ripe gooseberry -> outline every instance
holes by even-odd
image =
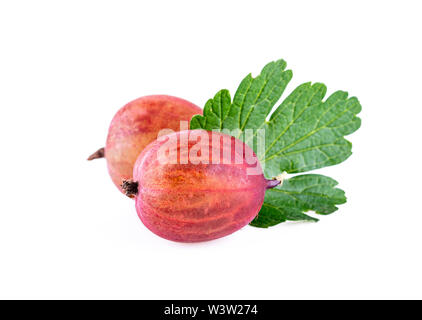
[[[172,133],[159,138],[144,149],[136,161],[133,172],[133,180],[123,182],[123,189],[128,193],[135,196],[135,204],[138,215],[146,227],[159,236],[169,240],[184,242],[195,242],[211,240],[231,234],[248,224],[256,217],[263,203],[266,189],[277,186],[282,181],[265,179],[260,165],[252,149],[241,141],[226,134],[201,130],[192,130]]]
[[[121,185],[123,180],[132,178],[133,167],[136,160],[143,149],[150,143],[156,139],[159,131],[165,128],[168,128],[175,131],[179,130],[181,121],[190,121],[193,116],[202,112],[199,107],[183,99],[165,95],[152,95],[139,98],[123,106],[115,115],[110,125],[105,148],[101,148],[87,159],[90,160],[105,157],[107,161],[108,170],[113,182],[122,192]]]

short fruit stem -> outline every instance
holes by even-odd
[[[92,160],[102,158],[105,156],[105,149],[103,148],[101,148],[99,149],[91,155],[89,156],[87,160],[91,161]]]
[[[270,189],[275,187],[279,185],[281,182],[275,179],[268,180],[267,178],[266,182],[267,180],[267,184],[266,189]]]
[[[282,186],[283,182],[287,175],[287,174],[288,173],[284,172],[274,178],[270,180],[265,180],[267,181],[267,185],[266,189],[270,189],[275,187],[279,185]]]
[[[128,197],[133,198],[138,192],[138,182],[136,182],[132,180],[123,180],[123,182],[121,185],[122,189]]]

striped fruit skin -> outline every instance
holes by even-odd
[[[259,162],[251,165],[245,161],[245,150],[256,157],[252,150],[241,141],[224,134],[199,130],[175,132],[150,144],[138,158],[135,164],[133,175],[134,181],[138,183],[138,193],[136,197],[136,208],[138,215],[146,227],[156,234],[166,239],[181,242],[196,242],[212,240],[231,234],[251,222],[258,213],[264,200],[266,184]],[[178,164],[164,164],[160,162],[159,149],[169,142],[173,141],[169,149],[178,151]],[[200,153],[199,161],[208,160],[209,164],[203,163],[196,164],[192,161],[192,153],[198,146],[203,147],[207,142],[209,146],[208,153]],[[202,134],[202,138],[189,141],[187,148],[181,147],[181,141],[188,141],[192,134]],[[258,174],[252,175],[247,175],[247,168],[258,168]],[[212,135],[216,135],[221,143],[213,143]],[[243,152],[235,149],[236,144],[243,146]],[[234,162],[236,154],[241,159],[241,163]],[[214,160],[220,158],[220,163],[215,164]],[[220,150],[220,156],[212,154]],[[230,147],[230,152],[222,152]]]
[[[107,162],[108,170],[113,182],[119,190],[123,192],[121,188],[121,181],[132,178],[134,163],[141,152],[147,145],[156,139],[160,130],[168,128],[174,131],[180,131],[180,121],[190,121],[194,115],[203,113],[201,108],[185,100],[175,97],[164,95],[153,95],[139,98],[123,106],[115,115],[110,125],[105,150],[105,155]]]

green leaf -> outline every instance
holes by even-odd
[[[189,128],[228,133],[240,139],[250,146],[256,153],[267,178],[271,178],[285,171],[289,173],[300,173],[337,164],[347,159],[351,154],[352,144],[344,138],[355,131],[361,126],[361,120],[356,116],[362,109],[357,97],[349,97],[346,91],[336,91],[324,100],[327,89],[323,83],[304,83],[292,91],[278,107],[274,108],[292,77],[292,70],[286,70],[286,64],[283,59],[267,64],[255,79],[249,74],[241,81],[232,101],[228,90],[221,90],[211,99],[207,101],[202,115],[194,116]],[[259,218],[263,225],[270,226],[288,220],[317,220],[304,214],[305,208],[302,202],[287,201],[283,207],[279,205],[288,198],[278,189],[267,191],[265,200]],[[320,206],[328,204],[319,196],[310,210],[315,210],[324,213]],[[305,178],[302,183],[312,183],[311,178]],[[304,190],[311,186],[304,185]],[[305,204],[310,199],[308,194]],[[327,189],[331,186],[323,184]],[[330,178],[323,177],[333,182]],[[300,194],[295,196],[301,198]]]
[[[275,104],[280,98],[292,76],[291,70],[285,71],[286,63],[283,59],[267,64],[263,69],[260,75],[254,78],[249,73],[242,81],[237,90],[232,103],[228,90],[222,90],[217,93],[214,98],[207,101],[203,111],[203,116],[199,115],[193,117],[190,126],[191,129],[220,130],[226,129],[231,130],[239,129],[241,132],[248,128],[255,129],[266,120],[265,119]]]
[[[296,88],[273,113],[267,122],[266,119],[281,96],[292,76],[291,70],[285,71],[286,63],[282,60],[270,63],[264,67],[260,75],[253,79],[250,74],[244,78],[236,92],[232,103],[228,90],[222,90],[206,103],[202,116],[198,115],[192,118],[190,129],[221,130],[238,130],[237,137],[252,147],[257,154],[267,176],[271,177],[285,171],[289,173],[295,173],[304,172],[340,163],[348,158],[351,154],[351,143],[343,137],[356,131],[360,127],[361,121],[356,115],[362,109],[356,97],[348,98],[347,92],[339,91],[334,93],[323,102],[327,90],[325,85],[320,83],[305,83]],[[258,149],[258,129],[265,130],[265,150],[260,153]],[[253,134],[248,136],[244,134],[246,129],[254,129]]]
[[[326,91],[325,85],[318,83],[305,83],[293,91],[272,115],[269,121],[262,124],[266,131],[265,153],[259,157],[261,162],[265,164],[266,174],[271,175],[277,174],[281,171],[292,173],[304,172],[340,163],[347,159],[351,154],[352,144],[343,137],[356,131],[361,126],[361,119],[355,116],[362,110],[360,104],[356,97],[348,98],[347,92],[337,91],[323,101]],[[244,141],[249,144],[249,141]]]
[[[263,206],[259,214],[251,223],[252,226],[266,228],[288,220],[295,221],[303,220],[304,221],[317,221],[319,220],[304,213],[311,210],[318,214],[325,215],[331,214],[338,209],[336,205],[342,204],[346,202],[344,191],[335,187],[338,183],[334,180],[326,176],[313,174],[306,174],[293,177],[284,181],[283,186],[267,190]]]

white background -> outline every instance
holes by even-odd
[[[127,298],[131,299],[260,298],[280,299],[307,298],[422,298],[421,213],[421,144],[422,4],[418,1],[213,1],[2,1],[0,5],[0,280],[0,298]],[[163,240],[147,230],[137,217],[133,201],[121,195],[110,181],[104,161],[87,162],[85,157],[104,144],[109,123],[116,111],[127,102],[140,96],[161,93],[182,97],[201,106],[220,89],[227,88],[233,93],[242,78],[251,71],[255,76],[266,63],[279,58],[285,59],[295,75],[284,97],[298,84],[308,81],[325,82],[330,92],[341,89],[359,98],[363,107],[361,129],[349,137],[353,144],[353,156],[340,165],[316,171],[336,178],[349,199],[336,214],[322,218],[319,223],[287,223],[268,229],[245,228],[230,236],[209,243],[181,244]]]

